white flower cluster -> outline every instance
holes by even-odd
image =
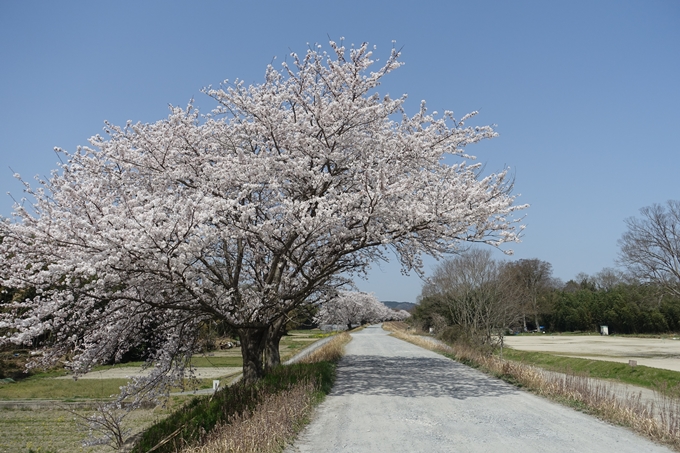
[[[314,321],[320,324],[341,325],[346,326],[351,329],[354,326],[363,324],[397,320],[402,321],[408,318],[410,315],[406,310],[395,310],[391,309],[379,301],[373,294],[361,292],[355,292],[341,291],[337,296],[322,304]]]
[[[293,309],[342,284],[342,273],[361,273],[390,246],[406,270],[420,271],[422,253],[437,255],[455,250],[461,241],[485,242],[495,246],[518,240],[517,210],[506,171],[480,178],[480,165],[443,164],[445,154],[464,156],[464,146],[495,135],[491,127],[467,127],[448,112],[441,118],[427,113],[424,102],[416,115],[408,117],[402,108],[405,98],[380,97],[375,91],[383,77],[401,65],[396,50],[379,70],[368,72],[373,63],[367,44],[348,50],[332,42],[330,54],[312,48],[279,71],[269,66],[264,84],[247,86],[240,82],[204,91],[219,104],[210,115],[202,115],[193,107],[173,108],[168,118],[151,124],[106,125],[107,137],[95,136],[74,154],[61,150],[65,163],[37,188],[25,187],[34,201],[31,209],[16,205],[14,222],[2,224],[0,284],[17,288],[36,287],[38,296],[18,303],[1,315],[0,325],[12,327],[6,341],[27,343],[48,336],[50,349],[42,358],[47,362],[70,352],[75,373],[87,371],[93,364],[119,359],[131,348],[147,348],[156,372],[132,389],[146,389],[164,376],[179,377],[194,350],[200,324],[217,319],[238,330],[246,343],[252,330],[265,329]],[[257,371],[258,349],[244,343],[245,369]]]

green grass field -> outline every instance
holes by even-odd
[[[114,450],[107,446],[83,447],[82,442],[87,435],[82,426],[77,423],[75,414],[60,406],[52,406],[33,409],[0,409],[0,453],[26,453],[30,450],[40,453],[54,452],[73,453],[110,453]],[[129,417],[128,426],[132,428],[133,434],[150,425],[169,414],[169,409],[143,409],[133,412]],[[77,414],[90,415],[92,410],[76,409]]]
[[[0,383],[0,453],[27,453],[31,450],[37,453],[88,453],[111,452],[111,447],[82,447],[81,442],[87,436],[86,432],[79,428],[74,415],[64,408],[62,403],[73,402],[86,402],[90,400],[104,400],[119,392],[119,387],[126,384],[126,379],[53,379],[68,374],[63,370],[50,370],[10,383]],[[289,335],[282,338],[280,348],[282,360],[286,360],[313,342],[328,335],[316,330],[292,331]],[[242,367],[240,349],[235,348],[196,356],[191,360],[194,367]],[[158,408],[135,411],[129,417],[128,425],[136,431],[140,431],[166,416],[170,410]],[[59,404],[46,403],[38,408],[25,407],[17,409],[9,409],[3,406],[3,402],[18,401],[34,402],[41,399],[59,401]],[[134,371],[142,365],[141,361],[121,365],[96,367],[94,371],[105,371],[111,368],[129,368]],[[192,397],[190,396],[172,396],[170,406],[174,407]],[[199,381],[199,388],[210,388],[213,380],[207,379]],[[78,409],[79,413],[90,415],[92,411]]]
[[[503,355],[505,359],[517,361],[552,371],[566,373],[572,373],[595,378],[615,380],[624,383],[652,389],[673,396],[680,396],[680,372],[653,368],[640,365],[633,367],[623,363],[567,357],[538,352],[522,351],[504,347]]]
[[[0,400],[41,399],[68,400],[93,399],[106,399],[119,392],[119,388],[127,383],[126,379],[104,379],[100,380],[86,379],[75,381],[71,379],[56,379],[34,376],[18,382],[9,384],[0,384]]]
[[[242,367],[243,363],[239,348],[238,352],[239,356],[213,356],[205,355],[197,356],[193,357],[191,361],[191,365],[195,367]]]

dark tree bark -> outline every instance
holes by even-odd
[[[256,328],[241,328],[237,330],[240,338],[243,363],[243,379],[245,383],[250,384],[264,377],[263,355],[267,333],[267,328],[260,327]]]
[[[280,343],[280,340],[286,331],[285,328],[286,318],[285,316],[278,319],[271,324],[267,330],[265,338],[265,344],[264,353],[265,361],[264,365],[265,373],[268,373],[281,364],[279,347]]]

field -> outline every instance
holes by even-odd
[[[24,453],[32,449],[37,453],[58,452],[88,453],[111,452],[111,448],[106,446],[92,447],[85,447],[81,445],[83,439],[87,436],[87,432],[83,431],[76,420],[76,415],[63,404],[54,404],[31,408],[0,408],[0,453]],[[166,415],[169,411],[160,409],[144,409],[132,413],[128,422],[129,426],[134,427],[133,434],[150,425],[157,419]],[[81,415],[88,415],[93,411],[81,408],[74,411]]]
[[[559,335],[531,334],[505,337],[505,344],[513,349],[523,351],[543,352],[561,356],[600,360],[614,362],[627,363],[631,360],[636,360],[638,365],[643,365],[648,367],[676,371],[680,372],[680,337],[656,338],[623,336],[578,335]]]
[[[69,452],[88,453],[111,452],[111,448],[106,446],[94,447],[82,447],[82,441],[88,436],[76,420],[77,415],[90,415],[97,401],[107,400],[126,383],[126,377],[141,374],[140,363],[100,367],[75,381],[63,371],[41,373],[13,383],[0,383],[0,453],[27,453],[31,450],[37,453]],[[198,389],[211,389],[213,379],[219,379],[224,383],[228,383],[240,374],[242,364],[240,347],[196,356],[192,362],[199,382]],[[317,330],[307,331],[293,331],[281,340],[280,351],[282,360],[286,360],[302,349],[325,335]],[[169,409],[159,408],[138,410],[130,415],[127,424],[135,432],[141,431],[169,413]],[[183,395],[178,393],[172,397],[171,406],[183,403],[193,392]]]

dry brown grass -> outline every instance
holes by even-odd
[[[392,336],[433,351],[448,354],[455,354],[454,349],[442,342],[430,337],[410,334],[402,330],[391,330],[389,325],[390,328],[386,329],[392,331]]]
[[[618,396],[607,382],[581,376],[548,372],[517,362],[502,360],[497,357],[485,355],[471,347],[463,345],[447,345],[429,337],[409,334],[401,326],[388,326],[394,336],[422,347],[449,355],[459,361],[475,367],[535,393],[595,415],[607,421],[628,427],[652,440],[666,444],[680,452],[680,400],[670,398],[656,392],[656,402],[644,402],[639,394],[629,394]]]
[[[312,363],[324,361],[334,362],[340,359],[344,354],[344,348],[351,340],[351,336],[346,332],[342,332],[337,334],[329,341],[300,360],[299,363]]]
[[[278,452],[299,430],[303,426],[304,420],[309,418],[315,397],[316,384],[312,382],[305,382],[297,385],[291,389],[265,398],[261,404],[251,412],[247,411],[242,414],[230,417],[228,423],[215,428],[201,446],[184,449],[182,453],[249,453]]]
[[[252,411],[247,411],[229,418],[227,422],[218,426],[209,433],[201,445],[185,448],[181,453],[278,453],[289,443],[308,421],[315,405],[319,400],[319,387],[315,381],[304,381],[280,393],[266,396],[260,404]],[[326,361],[337,362],[344,354],[344,346],[352,339],[348,333],[344,332],[335,336],[325,344],[303,358],[300,362],[311,363]]]

